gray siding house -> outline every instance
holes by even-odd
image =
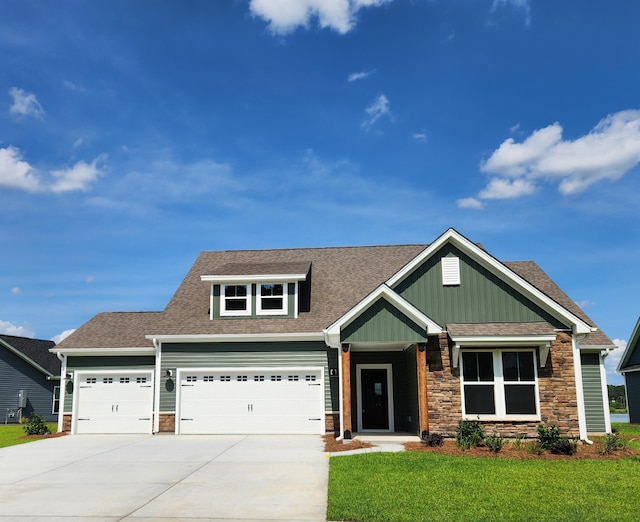
[[[33,413],[39,413],[49,422],[54,422],[58,420],[58,414],[61,362],[55,354],[49,351],[56,345],[53,341],[41,340],[0,334],[0,414],[5,422],[19,422],[20,418],[27,418]]]
[[[626,348],[622,356],[618,366],[617,371],[623,374],[625,382],[625,387],[630,423],[636,424],[640,424],[640,318],[639,318],[632,333]]]
[[[453,434],[460,419],[480,419],[488,429],[509,436],[519,433],[535,435],[539,423],[556,424],[568,435],[587,439],[590,433],[610,432],[603,353],[614,346],[592,321],[533,261],[503,262],[451,228],[430,244],[267,250],[211,251],[201,253],[164,310],[149,312],[113,312],[96,315],[52,350],[63,358],[63,380],[59,429],[76,433],[321,433],[329,432],[347,438],[364,432],[393,432]]]

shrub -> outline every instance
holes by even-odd
[[[433,447],[442,446],[444,442],[444,435],[436,433],[432,433],[423,438],[422,442],[428,446]]]
[[[548,427],[541,424],[537,426],[538,436],[538,441],[541,447],[545,450],[550,449],[550,447],[561,439],[559,426],[558,428],[557,425],[553,424]]]
[[[533,441],[528,444],[527,445],[527,450],[530,454],[541,455],[544,451],[544,450],[538,441]]]
[[[623,440],[619,439],[618,431],[616,430],[606,436],[602,443],[602,447],[599,449],[600,453],[604,455],[608,455],[614,452],[619,450],[624,449],[625,445]]]
[[[504,440],[499,434],[490,435],[485,437],[485,443],[491,452],[497,453],[503,448],[504,444]]]
[[[572,455],[576,453],[577,449],[577,443],[575,440],[571,440],[565,437],[563,437],[552,443],[548,448],[552,454],[561,455]]]
[[[526,436],[520,433],[516,433],[513,441],[513,445],[514,449],[519,450],[520,450],[522,443],[522,441],[525,437]]]
[[[479,421],[460,420],[456,429],[456,445],[464,449],[469,449],[478,446],[484,439],[484,431]]]
[[[41,435],[48,434],[49,430],[47,425],[44,420],[43,416],[37,413],[33,413],[29,418],[27,422],[23,428],[27,435]]]

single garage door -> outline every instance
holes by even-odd
[[[180,385],[178,434],[324,434],[324,394],[323,371],[317,368],[285,369],[259,368],[255,369],[202,369],[192,370],[180,369],[178,373]]]
[[[76,378],[76,385],[75,432],[80,434],[95,433],[152,433],[152,407],[153,401],[152,372],[126,373],[98,373],[97,374],[77,373]]]

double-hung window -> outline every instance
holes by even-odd
[[[60,386],[54,386],[53,391],[52,413],[55,414],[59,413],[60,403]]]
[[[463,413],[465,418],[496,419],[510,419],[535,420],[539,418],[539,405],[535,353],[531,350],[494,350],[468,351],[461,352],[462,360],[462,373]]]
[[[242,284],[236,285],[223,285],[221,313],[221,315],[232,315],[236,316],[245,315],[251,315],[251,306],[250,285]]]
[[[257,315],[280,315],[287,314],[287,294],[285,284],[279,283],[274,283],[272,284],[262,284],[258,285],[257,305]]]

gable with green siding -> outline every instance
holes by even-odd
[[[565,328],[559,321],[467,255],[452,245],[445,245],[392,289],[398,293],[437,323],[444,325],[450,323],[526,322],[546,321],[556,328]],[[460,258],[460,285],[448,286],[443,285],[442,278],[441,257],[454,256]]]
[[[346,343],[363,342],[405,342],[410,343],[427,341],[425,328],[418,325],[410,319],[384,298],[380,298],[343,329],[341,333],[341,340]]]

